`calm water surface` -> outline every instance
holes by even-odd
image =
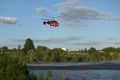
[[[54,76],[55,80],[120,80],[120,70],[64,70],[66,69],[60,70],[59,69],[55,70],[53,68],[52,72]],[[30,69],[28,70],[31,72],[33,72],[37,73],[38,76],[41,74],[45,75],[48,70],[42,69],[32,69],[34,70]],[[90,64],[92,63],[77,63],[77,65],[85,65]],[[109,62],[120,64],[120,61],[111,61]],[[65,65],[63,66],[68,65],[70,64],[56,64],[59,66],[60,65]],[[71,65],[76,65],[76,63],[74,63]],[[100,62],[100,64],[103,63],[105,62]],[[47,66],[49,66],[48,64]]]
[[[54,76],[55,80],[120,80],[120,70],[52,70],[52,72]],[[29,72],[34,72],[38,74],[36,75],[45,74],[46,74],[47,70],[32,70]]]

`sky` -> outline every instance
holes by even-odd
[[[21,45],[23,47],[24,44],[26,39],[29,38],[33,40],[35,46],[45,46],[49,48],[66,48],[70,50],[77,50],[86,48],[88,49],[92,47],[96,48],[97,49],[101,49],[107,47],[120,47],[120,31],[119,33],[120,27],[120,0],[0,0],[0,47],[7,46],[10,48],[17,48],[18,45]],[[51,27],[48,25],[44,25],[42,24],[43,20],[41,20],[41,18],[46,19],[51,19],[54,17],[55,21],[56,20],[60,23],[59,27]]]

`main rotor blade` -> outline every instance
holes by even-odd
[[[45,19],[38,16],[33,16],[34,18],[44,20],[48,20],[50,19]]]

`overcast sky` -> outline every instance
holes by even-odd
[[[15,48],[19,45],[23,46],[27,38],[31,38],[33,40],[36,47],[39,45],[46,46],[49,48],[67,48],[71,50],[75,50],[93,47],[100,49],[111,46],[112,47],[120,47],[120,4],[119,6],[120,0],[1,0],[0,3],[0,47],[4,46],[8,46],[10,48]],[[48,19],[52,19],[52,17],[55,17],[55,21],[56,19],[60,24],[60,26],[55,28],[48,25],[44,25],[42,24],[42,20],[40,18]]]

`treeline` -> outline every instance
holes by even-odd
[[[19,44],[17,49],[13,48],[15,49],[7,49],[9,48],[5,46],[0,48],[1,52],[0,53],[3,54],[20,54],[22,55],[18,56],[22,58],[20,59],[26,63],[51,63],[66,62],[81,62],[96,61],[94,62],[99,61],[114,60],[120,60],[120,48],[110,47],[105,48],[101,50],[96,50],[96,49],[92,47],[89,49],[80,50],[76,51],[65,51],[60,48],[58,48],[50,49],[45,46],[38,46],[35,48],[33,41],[29,38],[27,39],[26,40],[23,48],[22,49],[20,45]]]

